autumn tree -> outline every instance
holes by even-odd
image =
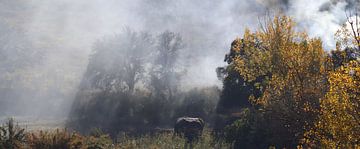
[[[360,124],[360,109],[359,105],[360,97],[360,61],[359,56],[360,38],[359,34],[360,25],[358,15],[356,12],[354,16],[347,16],[347,22],[340,28],[336,34],[337,44],[337,49],[331,52],[331,56],[330,60],[334,66],[332,70],[330,70],[328,78],[329,85],[329,89],[327,92],[325,97],[321,98],[320,103],[320,113],[318,119],[315,123],[315,127],[307,131],[305,136],[304,143],[307,146],[320,146],[326,148],[359,148]]]
[[[354,60],[357,58],[354,55],[353,51],[354,51],[353,49],[348,47],[344,49],[340,49],[340,47],[335,48],[337,49],[331,51],[330,54],[327,59],[327,66],[329,71],[334,70],[348,63],[352,60]]]
[[[319,119],[316,123],[314,128],[307,132],[307,136],[306,143],[311,143],[328,148],[354,148],[359,147],[360,133],[360,87],[360,66],[359,62],[351,61],[348,65],[342,66],[334,72],[331,72],[329,78],[330,88],[325,97],[321,99],[320,103],[321,109]]]
[[[242,54],[234,57],[234,68],[245,81],[250,85],[252,81],[255,87],[262,90],[262,95],[258,97],[254,95],[250,95],[248,99],[256,109],[260,111],[269,130],[267,135],[269,144],[279,147],[295,147],[303,137],[304,132],[312,127],[319,109],[319,98],[324,97],[326,86],[324,63],[325,56],[321,40],[317,38],[309,38],[305,32],[298,32],[294,30],[295,24],[289,17],[283,16],[277,16],[272,20],[267,21],[262,26],[260,30],[253,33],[249,30],[246,30],[242,38],[235,40],[237,46],[236,51]],[[258,82],[259,78],[264,78]]]

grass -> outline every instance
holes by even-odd
[[[46,130],[34,130],[28,131],[15,124],[13,119],[9,119],[9,121],[0,127],[1,132],[0,135],[0,149],[6,148],[9,149],[48,149],[178,149],[185,148],[186,142],[184,138],[178,136],[174,136],[172,132],[164,132],[139,136],[135,137],[131,137],[123,133],[118,135],[115,139],[106,134],[105,134],[98,130],[90,133],[91,134],[85,136],[75,132],[70,132],[66,129]],[[215,141],[211,134],[209,129],[205,129],[199,140],[193,143],[193,149],[209,149],[214,148],[219,149],[226,148],[230,148],[230,145],[223,142]]]
[[[178,136],[175,136],[171,133],[163,133],[159,134],[151,135],[146,135],[139,137],[132,137],[134,138],[123,136],[119,136],[118,143],[118,147],[122,149],[180,149],[185,147],[186,140],[185,139]],[[197,142],[194,142],[193,147],[195,149],[201,149],[222,148],[230,148],[230,145],[223,142],[216,142],[211,135],[209,130],[205,130],[203,135],[201,137]]]

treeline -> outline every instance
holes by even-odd
[[[357,16],[348,18],[349,26],[345,25],[336,33],[337,45],[336,51],[324,51],[320,38],[311,38],[304,32],[300,32],[295,29],[295,23],[288,16],[277,16],[271,20],[266,20],[259,30],[254,32],[246,29],[243,36],[233,41],[230,51],[224,58],[228,65],[217,69],[218,75],[223,81],[223,89],[217,109],[218,113],[215,130],[217,137],[223,137],[233,144],[235,148],[267,148],[271,146],[278,148],[356,148],[360,147],[360,69],[359,29]]]
[[[138,133],[152,131],[156,128],[172,128],[177,117],[184,116],[203,117],[208,123],[214,119],[215,109],[220,91],[217,87],[193,88],[187,89],[181,88],[181,82],[186,73],[188,65],[181,56],[181,51],[186,47],[180,34],[168,31],[163,32],[155,36],[146,32],[137,32],[127,28],[122,33],[103,38],[94,44],[92,55],[90,56],[88,66],[75,99],[69,118],[68,127],[72,128],[81,132],[85,133],[94,128],[99,128],[110,134],[115,135],[122,131]]]
[[[235,148],[267,148],[272,146],[278,148],[359,148],[360,124],[359,114],[360,88],[360,56],[359,23],[355,16],[347,19],[350,26],[345,25],[336,33],[337,44],[336,49],[331,51],[325,51],[320,38],[310,38],[305,32],[301,32],[295,29],[296,23],[286,16],[277,16],[273,19],[265,20],[258,31],[245,30],[243,37],[236,39],[232,42],[230,51],[225,57],[226,66],[217,68],[217,75],[223,82],[223,87],[221,91],[216,87],[211,87],[185,90],[181,89],[181,80],[187,68],[185,62],[179,60],[184,44],[179,34],[167,31],[155,36],[145,32],[136,32],[129,30],[111,37],[107,37],[96,43],[69,118],[68,127],[87,133],[93,128],[98,128],[113,135],[123,132],[131,133],[148,132],[165,128],[172,128],[175,119],[180,116],[191,116],[203,118],[214,131],[214,138],[221,140],[225,138]]]

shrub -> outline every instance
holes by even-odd
[[[69,133],[65,130],[67,129],[61,130],[57,129],[57,130],[53,132],[49,131],[41,131],[27,134],[28,146],[31,148],[51,149],[69,149],[70,147],[70,143],[72,139],[72,134]]]
[[[24,144],[26,140],[25,139],[25,129],[20,128],[18,124],[14,124],[14,119],[10,118],[4,125],[0,127],[0,148],[13,149],[17,148],[21,148]]]

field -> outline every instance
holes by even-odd
[[[143,149],[164,148],[203,148],[266,149],[270,148],[291,149],[323,148],[328,149],[360,149],[360,0],[322,0],[318,1],[300,0],[230,0],[226,1],[192,0],[171,1],[167,0],[58,0],[54,1],[38,0],[0,0],[0,149],[104,149],[137,148]]]
[[[81,149],[85,148],[98,149],[160,149],[168,149],[185,148],[190,147],[190,144],[182,137],[173,134],[172,130],[160,131],[150,134],[146,134],[134,136],[135,135],[130,136],[125,133],[120,133],[115,137],[111,137],[107,134],[103,133],[100,129],[93,129],[88,135],[83,135],[74,131],[71,131],[64,128],[58,128],[59,125],[52,125],[55,123],[49,122],[46,124],[53,124],[46,127],[45,123],[41,124],[37,121],[38,126],[31,122],[31,127],[24,127],[26,124],[16,122],[11,118],[0,127],[0,148],[10,148],[51,149]],[[193,143],[191,147],[195,149],[212,148],[230,148],[230,145],[221,140],[216,140],[211,134],[211,130],[207,127],[203,132],[203,134],[197,141]]]

